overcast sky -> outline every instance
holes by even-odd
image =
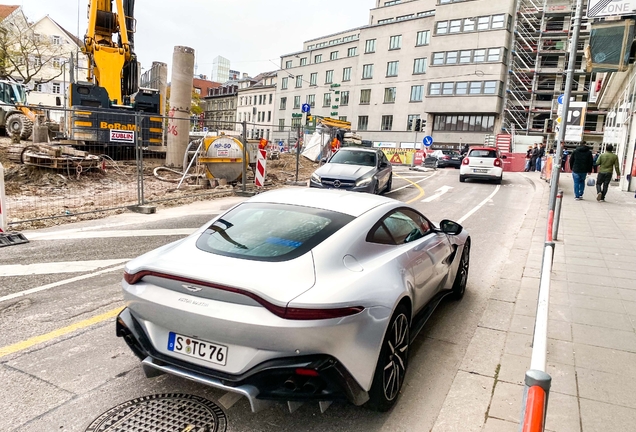
[[[154,60],[171,64],[174,45],[188,46],[196,50],[197,74],[211,75],[212,61],[218,54],[231,60],[231,68],[254,76],[258,73],[278,69],[281,55],[301,50],[303,41],[368,24],[369,9],[374,6],[376,0],[324,0],[318,1],[294,0],[136,0],[137,33],[135,39],[135,50],[144,68],[149,68]],[[88,0],[0,0],[0,4],[21,4],[29,20],[36,21],[48,15],[70,32],[77,35],[79,22],[79,35],[82,40],[86,30]]]

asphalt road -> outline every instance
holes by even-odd
[[[444,302],[412,345],[409,369],[400,399],[392,412],[380,414],[345,403],[335,403],[322,415],[317,404],[305,404],[292,414],[281,404],[256,414],[251,413],[247,401],[231,394],[167,375],[152,379],[145,378],[137,360],[120,338],[115,337],[113,317],[123,305],[120,284],[122,266],[129,259],[184,236],[207,221],[235,199],[164,210],[152,216],[124,215],[27,233],[30,244],[0,248],[0,378],[3,384],[0,390],[0,431],[83,431],[100,414],[118,404],[140,396],[161,393],[185,393],[203,396],[219,404],[228,415],[228,431],[429,431],[433,427],[485,307],[489,292],[498,278],[536,190],[534,182],[524,173],[507,173],[502,185],[472,182],[459,183],[456,169],[419,172],[400,168],[395,171],[393,190],[389,196],[413,204],[432,220],[450,219],[461,222],[471,233],[473,245],[467,294],[461,302]]]

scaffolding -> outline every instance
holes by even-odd
[[[568,64],[570,34],[574,16],[574,7],[569,0],[518,0],[517,4],[513,38],[509,63],[508,85],[505,99],[503,128],[505,132],[526,135],[541,135],[549,140],[554,133],[553,127],[557,118],[557,97],[565,91],[565,75]],[[591,74],[585,72],[584,48],[589,38],[589,24],[584,20],[578,45],[574,68],[574,79],[572,95],[578,101],[588,101]],[[585,126],[587,135],[602,135],[597,115],[604,114],[594,107],[588,107],[590,121]]]

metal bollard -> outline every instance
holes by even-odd
[[[547,411],[549,392],[551,384],[551,376],[543,371],[535,370],[527,370],[525,377],[525,384],[522,405],[521,421],[519,427],[519,432],[543,432],[545,427],[545,422]]]
[[[553,241],[558,240],[558,232],[560,219],[560,215],[562,203],[563,194],[563,190],[559,190],[556,198],[555,207],[555,215],[553,225],[553,231],[552,235]]]

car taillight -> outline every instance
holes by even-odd
[[[463,161],[462,159],[462,163],[463,165],[467,165],[469,164],[469,160],[468,157],[464,157]]]
[[[496,167],[501,167],[502,165],[501,159],[497,158],[496,160],[495,158],[494,165]]]
[[[145,270],[135,273],[130,273],[124,272],[124,280],[129,284],[134,284],[140,281],[144,276],[152,276],[212,288],[245,296],[250,298],[257,302],[273,314],[281,318],[295,320],[314,320],[340,318],[357,314],[363,311],[365,307],[359,306],[341,308],[321,309],[284,307],[275,305],[263,299],[255,294],[245,290],[191,279],[183,277]]]

